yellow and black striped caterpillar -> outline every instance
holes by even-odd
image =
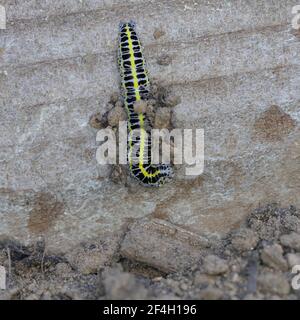
[[[132,22],[120,24],[119,35],[119,42],[118,61],[121,78],[121,83],[123,94],[125,108],[128,116],[128,158],[130,173],[143,184],[151,186],[159,186],[168,180],[173,175],[172,166],[165,164],[159,164],[157,165],[151,164],[151,133],[148,128],[150,124],[145,114],[134,112],[134,102],[148,99],[149,93],[149,81],[142,50],[141,44],[137,36],[135,29],[135,24]]]

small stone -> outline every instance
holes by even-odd
[[[252,230],[248,228],[240,228],[236,233],[232,235],[231,243],[234,249],[235,249],[240,252],[248,251],[252,250],[256,247],[258,240],[256,233]]]
[[[209,255],[205,257],[203,263],[204,270],[205,270],[207,274],[212,275],[218,275],[226,273],[228,270],[228,266],[226,261],[222,259],[217,256],[213,255]]]
[[[280,273],[267,273],[265,274],[261,274],[258,278],[257,280],[258,286],[261,292],[274,294],[283,295],[289,294],[290,290],[290,286],[288,280]]]
[[[156,277],[151,280],[154,282],[159,282],[163,279],[160,275],[159,277]]]
[[[180,289],[184,291],[187,291],[188,289],[188,285],[185,283],[181,283],[180,285]]]
[[[160,108],[157,109],[155,117],[154,127],[158,129],[167,128],[169,127],[171,118],[171,114],[169,109],[160,107]]]
[[[218,300],[222,299],[223,295],[223,294],[222,290],[218,289],[219,288],[215,288],[208,286],[210,287],[208,287],[200,292],[199,298],[203,300]]]
[[[114,127],[118,126],[120,121],[125,121],[127,120],[127,116],[125,111],[124,108],[118,107],[114,107],[116,108],[111,109],[108,114],[108,121],[109,125],[113,126]]]
[[[99,113],[95,113],[97,114],[92,115],[90,118],[89,122],[90,126],[96,129],[101,129],[103,126],[102,119],[102,115]]]
[[[290,253],[288,254],[287,255],[287,259],[289,267],[292,268],[296,265],[300,265],[300,254],[296,254]]]
[[[147,109],[147,101],[143,100],[139,100],[134,103],[134,112],[141,114],[139,113],[146,113]]]
[[[165,31],[164,31],[160,29],[155,29],[154,33],[153,34],[154,39],[156,40],[160,38],[166,34]]]
[[[292,232],[292,233],[284,235],[283,234],[280,238],[280,241],[282,245],[291,249],[298,250],[300,250],[300,234],[298,234],[294,232]]]
[[[286,271],[288,267],[287,268],[287,263],[283,256],[283,251],[282,247],[278,244],[268,246],[264,247],[261,253],[261,258],[265,265],[266,265],[274,269],[279,270]]]
[[[195,275],[193,282],[194,285],[199,286],[213,284],[215,283],[215,277],[207,275],[208,274],[202,274],[204,273],[197,272]]]

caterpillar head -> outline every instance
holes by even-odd
[[[119,26],[119,30],[122,31],[126,28],[124,27],[128,27],[134,29],[135,29],[136,25],[136,23],[135,22],[131,20],[132,21],[126,22],[120,22]]]

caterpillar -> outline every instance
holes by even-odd
[[[150,133],[151,124],[145,113],[136,113],[134,110],[134,102],[141,100],[146,100],[149,98],[150,86],[141,44],[136,32],[134,22],[120,23],[119,32],[119,39],[118,62],[121,80],[121,85],[124,104],[128,118],[128,138],[127,143],[129,168],[130,174],[144,185],[149,186],[160,186],[170,179],[173,174],[172,167],[168,164],[151,164],[151,131]]]

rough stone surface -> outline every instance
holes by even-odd
[[[261,204],[277,201],[286,206],[291,204],[300,207],[299,198],[300,165],[299,156],[300,120],[299,37],[291,27],[292,14],[291,9],[297,2],[293,0],[255,1],[168,1],[122,0],[102,1],[54,0],[32,1],[1,0],[7,11],[7,29],[0,31],[0,141],[0,235],[9,235],[28,244],[44,238],[49,249],[65,252],[81,242],[118,230],[131,218],[139,218],[154,214],[199,234],[205,233],[223,236],[237,227],[254,208]],[[125,185],[117,185],[109,179],[110,168],[96,163],[96,129],[89,125],[91,116],[98,113],[105,114],[112,94],[119,90],[119,78],[116,59],[117,37],[119,20],[135,19],[145,51],[150,80],[164,85],[173,96],[179,97],[181,102],[172,109],[174,126],[180,128],[205,128],[205,170],[203,175],[194,179],[178,173],[173,182],[160,189],[129,188]],[[156,62],[164,55],[170,57],[169,65],[161,65]]]
[[[147,219],[142,219],[132,224],[127,232],[121,247],[121,255],[127,258],[141,262],[165,272],[172,272],[180,270],[183,270],[200,261],[202,255],[209,244],[208,240],[184,229],[175,226],[163,220],[155,219],[151,220]]]

